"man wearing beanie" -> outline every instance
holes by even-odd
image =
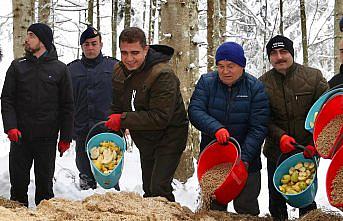
[[[7,71],[5,80],[1,96],[1,110],[4,130],[10,141],[9,168],[11,187],[11,195],[10,199],[21,203],[28,207],[28,186],[30,182],[30,170],[34,161],[35,184],[36,188],[35,195],[35,204],[37,205],[44,199],[49,199],[54,197],[53,188],[53,179],[55,167],[56,149],[57,139],[59,134],[58,149],[61,157],[69,147],[72,137],[73,115],[73,104],[72,89],[70,75],[65,64],[58,60],[57,54],[52,42],[53,38],[51,29],[45,24],[37,23],[31,25],[27,31],[27,35],[25,39],[25,49],[26,53],[25,57],[14,60]]]
[[[103,56],[101,51],[103,44],[100,33],[96,29],[90,26],[81,34],[80,43],[82,50],[82,58],[74,61],[67,65],[71,73],[75,106],[74,138],[76,141],[76,164],[79,171],[79,185],[81,190],[94,189],[98,187],[91,171],[89,160],[85,148],[86,138],[89,131],[96,123],[107,120],[112,100],[112,88],[111,77],[117,60],[111,57]],[[108,131],[100,126],[95,128],[89,136],[89,138],[101,132]],[[118,185],[114,187],[119,191],[119,186]]]
[[[328,84],[322,74],[319,70],[301,65],[294,62],[294,55],[293,42],[289,39],[280,35],[278,35],[270,39],[266,47],[268,57],[273,68],[261,76],[260,79],[264,84],[268,95],[271,109],[271,120],[268,126],[269,131],[263,148],[263,152],[267,159],[269,198],[269,210],[274,220],[286,220],[288,219],[286,202],[282,195],[276,190],[273,184],[273,176],[278,164],[291,155],[297,153],[293,143],[297,143],[306,147],[307,151],[303,151],[306,158],[314,156],[317,152],[313,146],[312,134],[304,129],[304,123],[308,112],[313,104],[328,88]],[[303,215],[311,210],[316,208],[316,203],[314,202],[308,206],[299,209],[299,216]]]
[[[245,163],[248,174],[248,178],[244,188],[240,194],[233,201],[234,208],[238,214],[248,214],[257,216],[260,212],[257,198],[260,192],[261,184],[261,175],[260,171],[262,167],[260,158],[261,146],[267,133],[267,124],[269,117],[269,108],[268,99],[262,83],[245,71],[246,61],[243,49],[239,44],[232,42],[225,42],[217,49],[215,58],[217,67],[216,71],[205,74],[201,76],[192,95],[188,111],[190,121],[197,129],[201,131],[201,137],[200,152],[212,141],[215,140],[221,145],[226,145],[231,137],[235,138],[239,143],[241,148],[241,159]],[[227,205],[221,205],[215,199],[211,203],[211,209],[227,211]]]

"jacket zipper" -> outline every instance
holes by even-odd
[[[287,105],[286,95],[284,87],[285,77],[281,77],[282,85],[283,94],[284,100],[285,108],[287,115],[288,125],[288,129],[287,133],[289,136],[290,128],[290,123],[288,110]]]

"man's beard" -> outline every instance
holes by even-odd
[[[39,45],[36,45],[36,46],[32,48],[27,44],[25,44],[25,52],[31,54],[33,54],[37,52],[41,49]]]

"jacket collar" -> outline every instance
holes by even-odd
[[[96,58],[92,59],[90,59],[86,58],[84,54],[82,54],[81,62],[85,65],[85,66],[94,68],[95,67],[103,61],[103,55],[101,51],[98,56]]]
[[[297,68],[298,64],[294,62],[293,63],[288,69],[287,68],[286,74],[282,74],[284,73],[279,72],[274,68],[273,67],[274,72],[284,77],[285,77],[289,76],[293,74],[295,69]]]
[[[38,58],[31,53],[25,53],[25,58],[30,61],[33,62],[42,62],[54,60],[57,60],[58,58],[55,46],[53,44],[53,46],[50,51],[47,51],[45,52]]]
[[[223,83],[220,79],[218,71],[215,71],[216,75],[217,73],[218,80],[221,84],[227,87],[231,87],[232,88],[237,86],[240,85],[244,78],[245,78],[246,74],[245,69],[243,69],[243,74],[239,77],[241,78],[236,79],[238,80],[230,86],[227,85]]]

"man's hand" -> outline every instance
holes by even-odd
[[[227,144],[229,140],[230,135],[228,131],[226,130],[228,129],[222,128],[221,128],[217,130],[215,134],[215,136],[219,144]]]
[[[7,133],[9,140],[13,142],[18,142],[21,137],[21,132],[16,128],[14,128],[9,130],[8,129]]]
[[[62,157],[64,152],[70,148],[70,143],[71,142],[67,141],[60,140],[58,144],[58,149],[60,153],[60,157]]]
[[[120,120],[121,114],[112,114],[107,118],[110,118],[106,121],[105,126],[109,129],[115,131],[119,131],[121,127],[120,125],[121,119]]]
[[[293,144],[297,143],[296,142],[294,138],[285,134],[285,135],[282,136],[280,140],[280,149],[282,153],[288,153],[295,150],[295,148]]]
[[[303,153],[304,157],[307,158],[313,158],[316,154],[317,156],[317,152],[315,147],[311,145],[307,145],[305,148],[304,152]]]

